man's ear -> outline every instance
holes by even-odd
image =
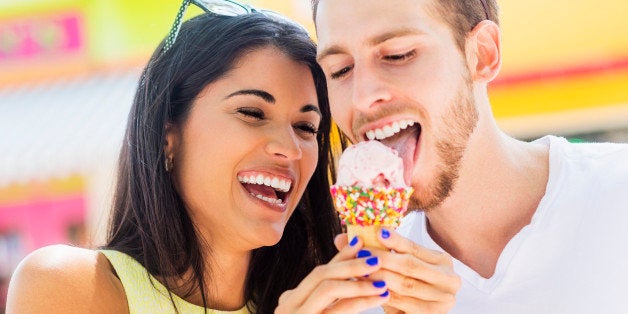
[[[467,35],[466,44],[466,55],[471,77],[473,81],[490,82],[497,76],[501,67],[501,52],[500,31],[498,26],[492,21],[488,20],[484,20],[474,27],[474,29]]]

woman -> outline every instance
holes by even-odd
[[[356,239],[334,256],[333,236],[339,232],[339,224],[328,193],[329,138],[330,120],[324,76],[315,59],[315,47],[305,31],[292,22],[259,12],[233,16],[204,14],[184,23],[176,40],[171,36],[157,49],[142,74],[129,119],[119,165],[117,186],[107,244],[99,251],[59,246],[40,249],[26,258],[15,273],[9,293],[8,312],[182,312],[226,311],[272,313],[282,293],[299,285],[298,293],[287,293],[282,298],[285,312],[298,311],[300,306],[314,312],[335,308],[356,310],[381,304],[387,300],[386,288],[382,282],[352,281],[347,278],[367,275],[379,269],[376,257],[354,258],[362,243]]]

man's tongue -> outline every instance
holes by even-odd
[[[414,167],[414,158],[419,135],[420,135],[420,126],[414,126],[402,131],[394,136],[380,141],[385,145],[396,150],[403,161],[404,167],[404,179],[407,185],[410,185],[412,175],[412,171]]]
[[[251,184],[249,184],[243,183],[243,185],[247,191],[255,195],[255,196],[260,195],[264,196],[269,198],[278,199],[276,192],[273,188],[265,185]]]

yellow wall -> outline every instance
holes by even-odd
[[[628,28],[625,15],[628,10],[628,1],[622,0],[599,1],[589,0],[568,1],[564,0],[532,0],[522,1],[504,0],[500,2],[502,10],[503,69],[490,91],[495,116],[502,119],[502,126],[516,134],[534,134],[535,129],[555,130],[545,125],[562,125],[565,132],[613,126],[628,127]],[[527,75],[527,79],[516,79]],[[608,114],[596,114],[603,111]],[[627,122],[620,126],[622,120]]]
[[[593,0],[498,0],[501,7],[503,54],[503,68],[490,92],[495,114],[499,119],[533,115],[541,115],[575,109],[628,105],[628,69],[628,28],[625,15],[628,10],[628,1],[622,0],[597,1]],[[102,68],[140,66],[144,63],[158,42],[167,34],[180,2],[176,0],[32,0],[11,5],[4,4],[0,9],[0,21],[37,15],[74,8],[85,13],[87,49],[83,55],[71,60],[57,60],[51,58],[14,65],[0,64],[0,85],[33,80],[42,77],[55,78],[64,73],[69,75]],[[313,31],[308,0],[250,0],[251,4],[283,13],[306,25],[309,30]],[[187,18],[196,14],[200,10],[188,10]]]
[[[628,11],[628,1],[622,0],[599,1],[595,0],[528,0],[524,1],[510,0],[499,0],[501,9],[504,68],[502,74],[518,73],[545,68],[568,67],[597,61],[628,57],[628,23],[625,16]]]

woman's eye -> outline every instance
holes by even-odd
[[[416,51],[415,50],[411,50],[411,51],[401,54],[388,55],[384,56],[384,59],[388,61],[397,62],[406,60],[415,56],[416,55]]]
[[[316,135],[318,132],[318,128],[316,128],[313,124],[308,122],[304,122],[304,123],[297,124],[295,127],[300,130],[306,133],[313,134],[311,135]]]
[[[264,113],[261,109],[257,108],[242,107],[237,109],[237,112],[247,117],[253,118],[257,120],[263,120],[265,117]]]
[[[338,71],[334,72],[331,73],[330,78],[333,79],[337,79],[342,77],[346,75],[353,67],[354,66],[347,66]]]

